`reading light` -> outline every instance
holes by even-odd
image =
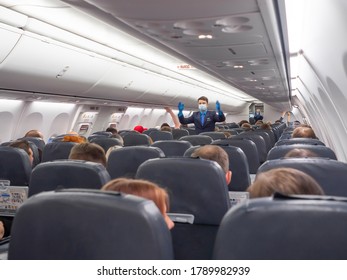
[[[204,35],[202,34],[197,37],[200,39],[211,39],[214,37],[211,35]]]

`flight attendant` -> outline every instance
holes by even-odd
[[[198,105],[199,111],[193,113],[190,117],[185,118],[183,115],[184,105],[183,103],[179,102],[178,107],[179,112],[178,117],[181,124],[185,124],[194,123],[195,129],[198,134],[204,132],[215,131],[215,122],[221,122],[225,121],[225,116],[221,109],[219,101],[216,102],[216,111],[212,110],[208,110],[208,97],[203,96],[198,99]]]

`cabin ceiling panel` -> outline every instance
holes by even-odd
[[[26,36],[22,37],[16,46],[1,65],[0,72],[0,83],[2,88],[53,93],[67,93],[71,94],[76,93],[85,92],[99,80],[102,74],[106,72],[110,67],[110,63],[76,51],[71,49],[56,45],[51,42],[44,41]]]
[[[104,11],[109,13],[116,17],[134,18],[136,19],[140,18],[146,20],[169,20],[193,18],[203,17],[203,18],[223,15],[236,14],[244,12],[253,12],[258,10],[258,6],[256,0],[241,0],[243,1],[217,0],[213,1],[213,6],[210,1],[192,0],[178,0],[174,1],[152,0],[146,0],[146,5],[141,5],[141,8],[135,5],[139,1],[133,0],[118,0],[114,1],[104,0],[89,0],[85,1],[73,0],[68,0],[63,2],[74,4],[77,3],[86,2],[90,3]],[[232,6],[230,2],[233,2]]]
[[[1,40],[0,57],[0,65],[3,61],[15,46],[18,41],[20,38],[21,34],[18,32],[14,32],[7,29],[6,29],[0,25],[0,36]]]
[[[259,1],[253,0],[232,1],[228,0],[218,0],[213,2],[197,0],[183,0],[173,1],[149,0],[139,9],[137,0],[116,0],[112,1],[102,0],[64,0],[62,1],[78,8],[96,9],[99,13],[92,13],[100,19],[110,23],[110,15],[114,17],[115,26],[121,22],[140,36],[146,36],[149,42],[154,41],[160,45],[164,51],[169,50],[174,54],[185,57],[188,63],[201,70],[213,75],[232,86],[262,101],[277,103],[279,97],[275,96],[281,91],[280,98],[287,101],[272,106],[281,110],[288,109],[290,102],[288,84],[285,80],[287,76],[283,63],[284,59],[277,58],[284,55],[280,46],[273,41],[275,37],[282,36],[276,32],[277,27],[264,23],[272,21],[265,18],[269,14],[264,12],[264,6],[269,5],[266,1],[261,1],[262,9],[258,5]],[[268,83],[268,87],[260,88],[258,84],[247,84],[247,88],[244,87],[245,80],[255,77],[259,80],[276,80],[275,84]],[[262,100],[262,94],[257,94],[262,91],[265,93],[266,99]],[[268,91],[276,93],[270,96],[266,95]],[[199,39],[200,34],[206,37],[203,39]],[[241,72],[235,70],[251,70]],[[256,74],[249,74],[256,71]]]

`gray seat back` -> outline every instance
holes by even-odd
[[[189,134],[188,130],[184,129],[172,129],[172,131],[173,139],[177,140],[182,137],[185,136],[189,135]]]
[[[117,146],[123,146],[123,144],[116,138],[102,137],[98,137],[93,139],[89,142],[97,144],[103,148],[106,154],[110,147]]]
[[[347,259],[347,241],[345,237],[347,233],[347,199],[318,196],[303,196],[289,197],[277,196],[273,197],[252,199],[229,210],[223,219],[216,240],[213,259],[236,260],[315,260],[320,259],[324,260]]]
[[[247,158],[249,168],[249,172],[252,174],[256,173],[259,166],[260,166],[260,162],[258,150],[256,145],[252,140],[248,139],[238,139],[228,138],[226,139],[213,141],[213,144],[224,145],[228,145],[238,147],[242,149],[245,154]]]
[[[42,162],[52,161],[62,159],[68,159],[71,150],[73,146],[74,146],[78,143],[72,142],[52,142],[47,144],[46,144],[43,150],[42,158]]]
[[[161,141],[157,141],[150,146],[155,147],[157,147],[161,149],[164,153],[166,157],[181,156],[183,156],[185,152],[188,148],[192,147],[191,143],[187,141],[175,140],[165,140]]]
[[[291,138],[289,139],[282,139],[278,141],[275,145],[277,146],[282,145],[303,144],[316,145],[321,145],[325,146],[325,144],[321,141],[317,139],[307,138]]]
[[[209,136],[205,135],[200,135],[201,134],[197,135],[190,135],[181,137],[179,140],[186,141],[190,142],[193,146],[202,145],[207,145],[212,143],[213,139]]]
[[[13,226],[8,258],[12,260],[138,260],[152,259],[150,260],[173,259],[173,253],[170,233],[161,213],[153,202],[136,196],[121,194],[117,192],[106,192],[78,189],[71,189],[42,193],[28,199],[17,212]]]
[[[176,226],[171,230],[173,239],[175,259],[211,259],[215,237],[220,221],[229,208],[230,204],[226,182],[225,175],[220,166],[214,161],[184,157],[180,158],[164,158],[148,160],[139,166],[136,176],[139,179],[145,179],[156,183],[160,186],[167,189],[170,199],[170,211]]]
[[[0,146],[0,180],[10,180],[10,185],[19,186],[29,186],[30,174],[32,169],[29,158],[28,154],[22,149],[5,146]]]
[[[171,132],[166,131],[162,131],[157,130],[150,132],[150,134],[149,135],[153,141],[154,142],[162,140],[173,140],[173,136]]]
[[[107,169],[112,179],[121,177],[134,178],[138,168],[142,163],[149,159],[162,157],[166,157],[162,150],[157,147],[135,146],[130,146],[114,150],[110,153],[108,158],[107,165]]]
[[[225,134],[222,132],[216,132],[210,131],[212,132],[203,132],[198,135],[203,135],[210,136],[213,140],[224,139],[226,138]]]
[[[291,145],[284,145],[274,146],[269,152],[267,156],[267,160],[278,159],[283,157],[290,151],[294,149],[303,149],[308,150],[314,153],[319,157],[329,158],[332,159],[337,160],[337,158],[333,150],[328,147],[320,145],[298,144],[295,144]]]
[[[149,146],[151,143],[151,139],[148,135],[144,134],[129,132],[128,132],[123,135],[122,135],[124,142],[124,146],[139,146],[137,145]]]
[[[232,172],[232,177],[231,181],[228,186],[228,191],[245,191],[251,183],[248,163],[247,158],[242,149],[237,147],[226,145],[218,145],[226,151],[228,155],[229,161],[229,168]],[[194,146],[186,150],[184,156],[190,157],[193,152],[202,146]]]
[[[322,188],[326,195],[343,196],[347,196],[347,185],[344,183],[347,182],[347,163],[342,162],[335,160],[324,158],[283,158],[279,159],[269,160],[262,165],[258,168],[258,173],[266,171],[271,169],[285,167],[297,169],[306,173],[314,178]]]
[[[105,167],[101,164],[93,162],[78,160],[55,160],[57,161],[46,162],[39,164],[32,170],[29,187],[29,196],[45,191],[49,191],[61,188],[80,188],[99,189],[111,179]]]

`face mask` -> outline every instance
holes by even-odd
[[[207,111],[207,107],[206,104],[199,104],[199,108],[200,112],[204,112]]]

